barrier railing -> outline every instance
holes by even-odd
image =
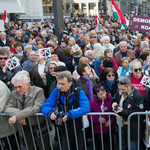
[[[92,137],[90,140],[92,144],[91,147],[90,145],[91,150],[96,150],[95,139],[96,141],[94,134],[95,136],[95,123],[93,122],[93,118],[94,116],[98,116],[100,120],[106,116],[108,116],[109,126],[109,136],[110,146],[110,150],[113,150],[112,144],[113,144],[111,128],[111,117],[114,116],[118,121],[118,133],[119,139],[118,137],[119,143],[118,141],[119,145],[118,149],[120,150],[122,149],[121,142],[122,137],[121,136],[121,120],[119,115],[114,113],[90,113],[86,114],[90,120],[91,126],[91,131]],[[13,134],[16,142],[16,143],[18,150],[21,150],[20,141],[23,143],[24,147],[26,150],[30,150],[29,145],[32,141],[33,143],[34,147],[35,150],[39,149],[37,147],[39,146],[37,142],[37,137],[35,137],[35,132],[32,125],[31,124],[31,118],[29,117],[27,118],[28,122],[29,129],[32,139],[29,144],[27,137],[26,136],[26,130],[23,128],[26,126],[20,125],[18,122],[17,125],[19,125],[18,129],[19,128],[20,128],[19,132],[23,133],[21,134],[21,138],[18,138],[15,125],[17,124],[12,125]],[[9,118],[10,117],[6,114],[2,113],[0,115],[1,119],[0,120],[2,123],[0,126],[3,126],[3,128],[5,132],[6,135],[2,138],[0,138],[0,149],[5,150],[5,148],[4,148],[6,143],[2,140],[4,137],[6,138],[8,142],[8,146],[10,150],[13,150],[10,139],[9,138],[10,135],[8,135],[6,127],[6,121],[4,124],[4,119],[6,116],[8,120]],[[43,117],[45,116],[41,113],[38,113],[33,116],[35,116],[37,121],[37,125],[40,130],[39,131],[39,137],[38,139],[41,143],[41,150],[46,150],[47,145],[45,145],[45,140],[43,135],[42,137],[41,125],[39,119],[39,117]],[[49,142],[48,142],[51,149],[54,150],[58,148],[56,148],[54,147],[54,143],[52,137],[54,137],[54,135],[50,130],[49,122],[48,118],[45,117],[46,124],[48,131]],[[100,121],[99,125],[98,130],[100,130],[100,137],[101,141],[99,141],[101,144],[102,150],[104,150],[105,145],[106,147],[108,146],[107,143],[104,143],[104,135],[102,134],[101,133],[103,133],[103,123]],[[74,136],[75,141],[74,141],[76,146],[76,150],[79,150],[79,146],[78,148],[79,143],[76,129],[75,120],[73,120]],[[83,130],[84,148],[85,150],[89,149],[87,146],[87,133],[85,128],[81,129]],[[59,128],[60,127],[56,127],[57,132],[59,149],[62,150],[61,135]],[[65,121],[65,128],[67,143],[68,150],[72,150],[72,148],[70,146],[69,137],[68,135],[69,131],[67,131],[67,125]],[[82,124],[83,124],[84,127],[84,121]],[[83,122],[83,117],[82,120]]]
[[[131,121],[132,117],[137,116],[137,120],[136,120],[138,125],[137,129],[138,135],[138,139],[137,143],[138,141],[137,145],[139,146],[137,146],[138,150],[140,150],[140,145],[141,145],[140,143],[141,139],[145,145],[145,149],[148,150],[148,147],[150,147],[149,139],[150,137],[147,136],[150,134],[149,132],[150,122],[149,120],[150,112],[135,112],[131,114],[128,117],[128,122],[127,120],[128,128],[128,150],[131,150]],[[141,126],[144,132],[144,138],[143,135],[140,134],[141,130],[140,128]],[[140,124],[140,119],[142,119],[142,121]],[[145,129],[146,126],[146,131]],[[145,135],[146,133],[146,137]],[[142,139],[141,138],[142,136]]]

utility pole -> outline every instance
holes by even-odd
[[[60,42],[61,38],[61,33],[63,32],[64,28],[63,12],[62,1],[62,0],[53,0],[53,7],[54,15],[55,29],[55,33],[57,36]]]

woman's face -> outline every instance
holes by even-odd
[[[129,64],[128,60],[124,60],[122,63],[123,68],[128,68]]]
[[[112,50],[110,50],[106,53],[106,57],[108,57],[112,58]]]
[[[56,65],[54,64],[50,64],[49,67],[49,73],[53,75],[57,75],[56,74],[54,71],[54,70],[56,67]]]
[[[115,78],[115,75],[112,71],[110,72],[106,75],[106,78],[109,82],[113,82]]]
[[[110,40],[109,42],[109,39],[105,39],[104,42],[104,44],[109,44]]]
[[[140,78],[142,74],[142,65],[138,66],[136,66],[132,68],[132,72],[135,78]]]
[[[40,44],[37,45],[38,49],[40,49],[45,48]]]
[[[91,70],[89,66],[87,66],[83,69],[86,71],[82,73],[83,75],[84,76],[89,77],[91,74]]]
[[[106,98],[106,91],[104,90],[99,90],[97,93],[97,95],[98,99],[103,100],[107,99]]]

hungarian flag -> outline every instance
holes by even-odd
[[[5,23],[9,23],[8,17],[5,9],[4,11],[3,18],[2,19]]]
[[[101,28],[98,18],[97,13],[95,16],[96,27],[96,31],[98,32],[102,29]]]
[[[113,15],[115,19],[120,19],[122,24],[127,31],[127,29],[128,27],[126,19],[123,14],[118,7],[114,1],[112,0],[112,1]]]

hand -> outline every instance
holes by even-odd
[[[15,124],[17,120],[16,116],[15,115],[13,116],[10,118],[9,118],[8,122],[12,127],[12,124]]]
[[[112,104],[112,108],[114,112],[115,110],[114,111],[115,108],[118,104],[116,102]]]
[[[109,120],[108,120],[105,125],[105,127],[108,127],[109,125]],[[111,126],[111,122],[110,120],[110,124]]]
[[[42,73],[44,74],[41,74],[41,78],[45,80],[46,80],[46,73]]]
[[[115,113],[119,113],[122,112],[123,109],[119,107],[118,106],[118,110],[116,111],[114,110]]]
[[[57,117],[54,113],[54,111],[50,116],[51,121],[52,120],[56,120],[57,118]]]
[[[62,122],[66,122],[67,120],[67,115],[66,115],[62,118]]]
[[[99,117],[99,122],[103,122],[101,123],[104,124],[106,123],[106,118],[105,120],[102,116],[100,119]]]
[[[25,125],[25,118],[23,119],[17,121],[17,122],[23,125]]]
[[[4,73],[5,73],[8,66],[7,67],[6,63],[2,70],[3,72]]]

